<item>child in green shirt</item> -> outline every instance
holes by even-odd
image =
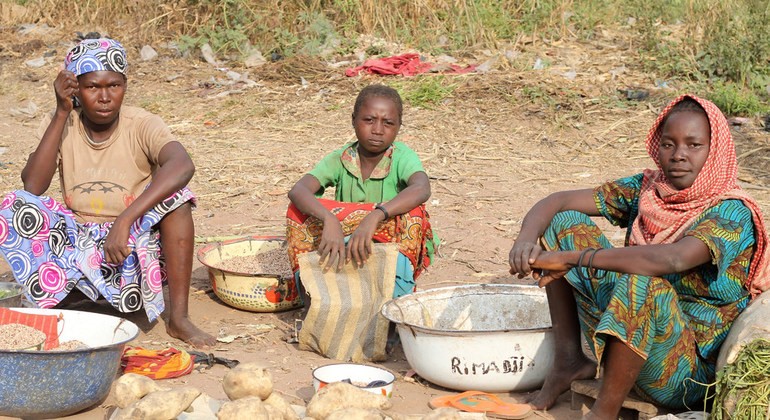
[[[287,213],[289,252],[296,275],[298,270],[297,255],[307,251],[318,250],[326,269],[341,269],[344,264],[351,261],[362,267],[371,253],[371,242],[398,242],[400,251],[394,297],[414,292],[415,280],[423,270],[430,265],[436,243],[424,204],[431,195],[429,180],[416,153],[404,144],[394,141],[401,126],[402,102],[398,93],[392,88],[382,85],[370,85],[363,89],[357,97],[352,116],[357,141],[331,153],[322,159],[311,172],[302,177],[288,193],[292,203]],[[327,200],[319,198],[327,187],[335,187],[335,200]]]

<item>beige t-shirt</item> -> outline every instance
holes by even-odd
[[[141,194],[150,181],[158,163],[158,157],[163,146],[176,139],[160,117],[140,108],[123,106],[120,112],[118,125],[109,139],[99,143],[92,142],[80,118],[80,109],[73,110],[65,125],[59,150],[58,163],[62,193],[67,206],[85,221],[101,222],[113,220]],[[52,118],[52,113],[42,123],[38,131],[38,138],[42,138]]]

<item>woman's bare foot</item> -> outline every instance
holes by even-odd
[[[543,387],[528,402],[530,406],[537,410],[544,410],[552,407],[560,395],[570,389],[571,381],[582,379],[591,379],[595,377],[597,364],[584,356],[579,356],[579,359],[569,360],[560,362],[558,356],[554,366],[546,378]]]
[[[173,337],[181,340],[197,348],[203,348],[213,346],[216,342],[215,338],[211,335],[203,331],[192,323],[188,317],[181,317],[180,319],[170,318],[166,324],[166,330],[169,335]]]

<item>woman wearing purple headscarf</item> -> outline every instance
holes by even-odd
[[[25,190],[9,193],[0,205],[0,250],[7,260],[17,281],[26,287],[25,296],[41,308],[55,307],[76,287],[92,300],[102,296],[120,312],[132,312],[144,308],[150,321],[154,321],[164,310],[162,285],[167,279],[170,305],[166,328],[168,333],[195,346],[206,346],[214,343],[213,337],[196,327],[187,316],[194,241],[194,227],[191,213],[196,198],[186,186],[196,170],[188,154],[159,117],[139,108],[122,106],[127,84],[126,52],[119,42],[105,38],[83,40],[66,55],[65,66],[54,82],[57,109],[44,119],[38,132],[39,144],[21,173]],[[48,189],[58,168],[64,205],[43,195]]]

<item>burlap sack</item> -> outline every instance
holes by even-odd
[[[751,303],[737,318],[731,327],[727,337],[721,348],[717,362],[717,370],[720,370],[725,364],[729,364],[733,362],[742,348],[753,341],[758,338],[764,338],[770,340],[770,289],[756,297]]]
[[[332,359],[357,362],[382,361],[386,359],[386,347],[389,321],[380,314],[380,307],[391,298],[395,287],[395,277],[398,253],[398,244],[373,244],[373,251],[363,268],[357,268],[352,263],[346,264],[339,273],[333,270],[323,273],[317,252],[310,252],[299,255],[298,259],[301,279],[306,291],[311,296],[311,303],[299,334],[299,349],[304,350],[311,350]]]

